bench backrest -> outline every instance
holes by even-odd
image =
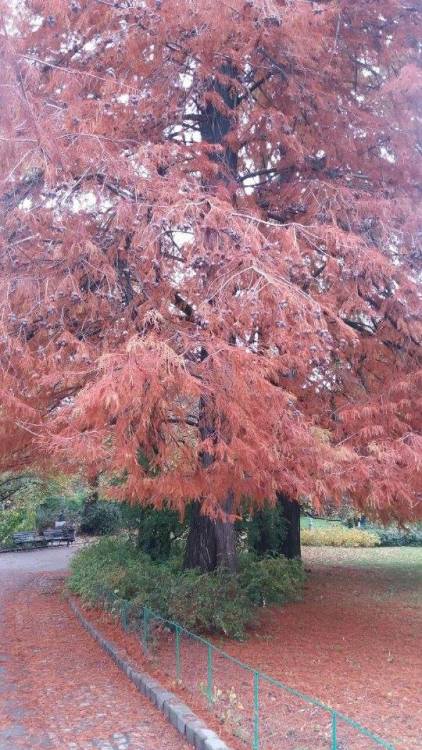
[[[45,539],[50,540],[74,540],[75,533],[73,527],[61,527],[63,528],[49,529],[44,530],[43,535]]]
[[[13,534],[13,541],[17,543],[27,542],[34,541],[37,537],[36,533],[31,531],[27,532],[22,531],[24,532],[17,532]]]

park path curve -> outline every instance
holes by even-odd
[[[80,625],[61,595],[63,579],[72,551],[62,548],[0,555],[0,750],[188,750],[188,746],[164,718],[136,689]]]

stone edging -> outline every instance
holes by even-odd
[[[75,602],[68,595],[67,598],[70,607],[83,626],[99,644],[110,656],[116,664],[127,676],[141,693],[151,701],[165,716],[177,730],[181,734],[186,738],[187,742],[194,746],[196,750],[231,750],[228,746],[221,740],[215,732],[207,728],[203,721],[196,716],[187,705],[180,701],[177,696],[163,688],[159,682],[146,674],[136,670],[120,655],[118,651],[82,614]]]

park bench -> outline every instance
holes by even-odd
[[[22,549],[27,549],[35,547],[43,547],[47,546],[47,542],[44,537],[40,535],[33,531],[23,531],[14,533],[12,538],[14,547],[15,546]]]
[[[12,539],[14,548],[23,549],[29,549],[64,543],[68,546],[75,541],[75,532],[73,527],[66,526],[53,529],[46,529],[41,535],[34,531],[24,531],[14,533]]]
[[[47,544],[58,544],[66,542],[68,546],[75,541],[75,532],[73,527],[67,526],[51,529],[46,529],[43,533],[43,538],[46,540]]]

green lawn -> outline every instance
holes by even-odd
[[[413,574],[418,573],[422,576],[422,547],[401,546],[401,547],[344,548],[334,548],[330,547],[314,548],[304,547],[304,554],[306,559],[312,558],[312,562],[321,562],[343,566],[380,568],[386,571],[400,568]]]
[[[422,547],[391,547],[359,548],[303,547],[302,553],[305,566],[334,567],[357,569],[366,569],[368,578],[368,586],[372,586],[372,595],[374,599],[385,601],[389,599],[397,598],[412,607],[422,607]]]

